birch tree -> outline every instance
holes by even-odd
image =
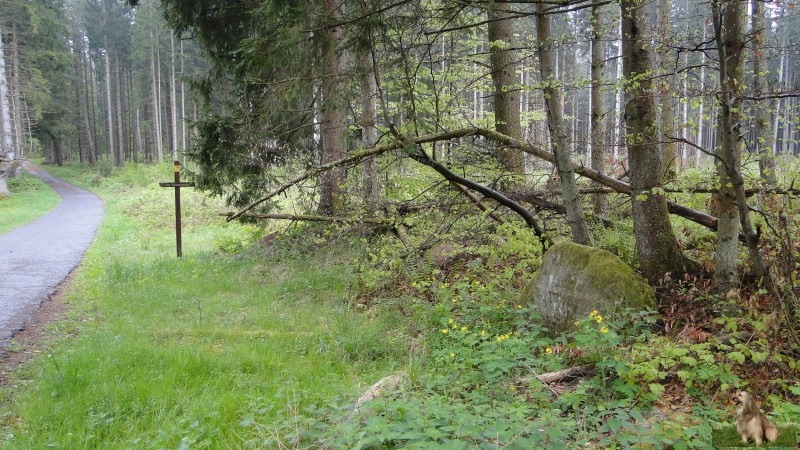
[[[9,108],[8,93],[8,87],[6,75],[6,69],[3,40],[2,35],[2,29],[0,29],[0,120],[2,123],[2,149],[0,152],[0,196],[6,196],[11,194],[7,186],[7,180],[13,169],[15,162],[15,150],[12,136],[11,117]]]

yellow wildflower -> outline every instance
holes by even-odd
[[[451,352],[450,355],[451,357],[455,357],[455,353]]]
[[[459,329],[462,331],[467,331],[468,328],[465,326],[463,326]]]
[[[450,332],[449,331],[448,329],[442,329],[440,330],[442,334],[446,334]]]
[[[548,348],[545,349],[545,353],[550,354],[554,351],[552,349],[548,347]]]
[[[604,326],[600,328],[600,332],[604,334],[608,332],[609,331],[607,327]]]

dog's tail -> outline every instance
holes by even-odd
[[[771,442],[775,442],[779,435],[779,431],[774,425],[770,424],[764,429],[764,433],[767,439]]]

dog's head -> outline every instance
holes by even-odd
[[[737,405],[750,403],[748,402],[751,401],[751,396],[748,392],[744,391],[739,391],[735,393],[734,393],[731,399],[733,403]]]
[[[749,393],[745,391],[739,391],[732,395],[731,399],[736,406],[738,411],[757,411],[760,405],[756,402],[753,396]]]

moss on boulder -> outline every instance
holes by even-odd
[[[596,310],[605,315],[612,315],[625,309],[641,310],[656,309],[656,299],[654,290],[647,282],[617,256],[605,250],[567,242],[553,245],[544,255],[541,267],[533,279],[523,290],[520,300],[522,304],[531,305],[541,314],[543,325],[555,336],[571,330],[574,326],[574,322]]]

